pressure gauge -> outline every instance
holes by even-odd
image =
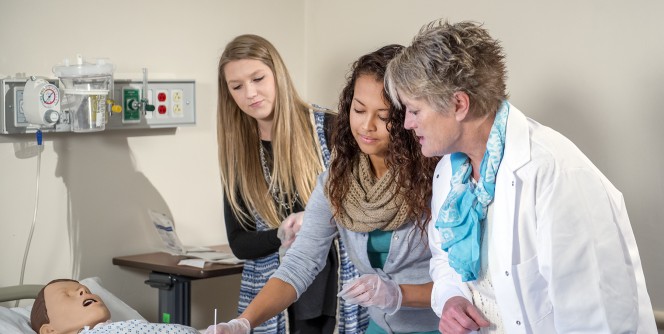
[[[56,86],[41,78],[30,77],[26,82],[23,92],[23,111],[27,122],[32,125],[39,126],[51,126],[59,121],[60,117],[60,91]]]
[[[46,84],[42,89],[40,93],[40,98],[42,103],[44,107],[51,107],[58,104],[59,100],[59,92],[56,86],[52,84]]]

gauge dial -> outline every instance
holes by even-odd
[[[47,85],[42,88],[42,89],[40,93],[40,96],[42,104],[46,107],[51,107],[58,104],[59,100],[59,93],[57,88],[53,85]]]

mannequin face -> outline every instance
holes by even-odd
[[[77,282],[71,281],[64,281],[50,284],[44,290],[44,299],[50,323],[43,325],[39,334],[61,334],[76,333],[85,326],[94,326],[110,319],[110,312],[99,296],[92,294],[87,287]]]

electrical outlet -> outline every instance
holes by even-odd
[[[156,110],[156,117],[168,117],[169,109],[169,91],[165,89],[159,89],[155,91],[155,99],[154,103]]]
[[[182,104],[175,104],[174,102],[172,110],[173,114],[173,117],[183,117],[183,109],[181,105]]]
[[[172,99],[174,103],[181,103],[183,98],[183,91],[180,89],[174,89],[170,92],[172,92]]]
[[[178,118],[184,117],[183,110],[184,112],[183,101],[183,97],[184,95],[183,90],[179,89],[174,89],[172,90],[171,91],[172,101],[172,105],[171,109],[172,111],[172,116]]]

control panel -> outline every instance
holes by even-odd
[[[120,80],[114,80],[113,96],[109,94],[108,98],[113,100],[115,104],[121,106],[121,112],[112,112],[107,116],[106,130],[131,129],[172,128],[183,126],[191,126],[196,124],[195,92],[195,80],[149,80],[147,87],[147,104],[155,107],[152,111],[141,104],[143,89],[142,81]],[[34,126],[29,123],[23,110],[24,96],[24,89],[27,79],[6,78],[0,80],[0,134],[35,133],[38,127]],[[71,128],[68,122],[68,110],[63,110],[62,120],[49,127],[41,127],[42,132],[70,132]],[[58,79],[49,79],[48,82],[58,87]]]

